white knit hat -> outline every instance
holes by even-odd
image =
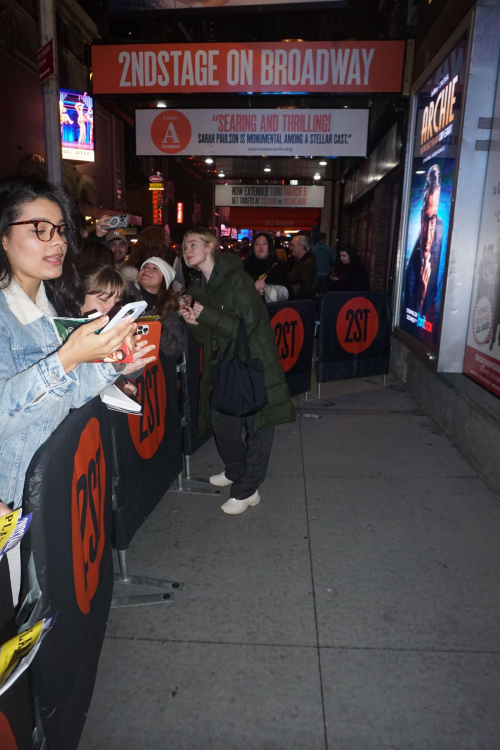
[[[141,270],[145,264],[150,263],[158,267],[164,276],[167,288],[169,288],[175,278],[175,273],[173,267],[164,260],[159,257],[153,256],[144,261],[141,266]]]

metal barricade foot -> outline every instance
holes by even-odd
[[[170,488],[168,492],[190,495],[195,495],[214,496],[221,497],[221,491],[213,488],[209,483],[203,482],[198,482],[195,480],[191,479],[188,486],[183,483],[182,488],[176,487]],[[192,484],[200,484],[200,487],[190,486]]]
[[[127,597],[128,596],[112,598],[111,603],[111,609],[128,608],[138,606],[145,606],[155,604],[174,604],[174,598],[173,594],[167,593],[162,594],[158,594],[142,595]]]
[[[185,469],[183,473],[179,474],[177,481],[177,488],[171,487],[169,492],[184,494],[201,495],[221,496],[221,491],[215,488],[206,478],[196,477],[191,477],[190,472],[190,467],[189,456],[185,456],[184,461]]]
[[[131,596],[124,596],[114,597],[111,602],[111,609],[156,604],[174,604],[174,592],[182,590],[184,584],[180,582],[154,578],[150,577],[129,575],[126,551],[120,550],[118,553],[120,572],[114,574],[114,582],[120,584],[139,587],[160,589],[161,593],[148,594]]]

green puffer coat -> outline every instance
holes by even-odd
[[[279,358],[273,330],[270,325],[267,311],[251,277],[244,272],[243,264],[237,256],[216,251],[214,268],[209,282],[205,285],[198,281],[193,281],[186,293],[205,306],[198,319],[199,326],[186,325],[196,342],[203,348],[203,367],[200,386],[198,429],[203,432],[210,428],[210,401],[212,389],[211,375],[212,367],[217,363],[229,340],[235,341],[240,319],[245,321],[248,333],[252,358],[260,358],[265,370],[265,383],[269,402],[255,417],[255,426],[259,428],[295,421],[295,413]]]

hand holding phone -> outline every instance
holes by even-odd
[[[107,332],[123,321],[132,321],[139,317],[141,313],[147,308],[147,302],[143,301],[129,303],[120,309],[120,310],[99,333],[107,333]]]

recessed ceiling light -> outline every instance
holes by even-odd
[[[211,164],[213,163],[213,159],[209,157],[205,159],[205,163],[207,164]]]
[[[421,175],[421,174],[425,174],[425,170],[418,170],[417,169],[416,174]]]
[[[265,167],[264,170],[264,172],[271,172],[271,168],[269,167]]]
[[[221,172],[218,175],[219,178],[223,178],[225,177],[225,173]]]
[[[318,180],[321,179],[321,175],[319,173],[315,173],[313,177],[314,180]]]
[[[327,165],[327,161],[320,161],[319,164],[321,166],[325,166]]]

